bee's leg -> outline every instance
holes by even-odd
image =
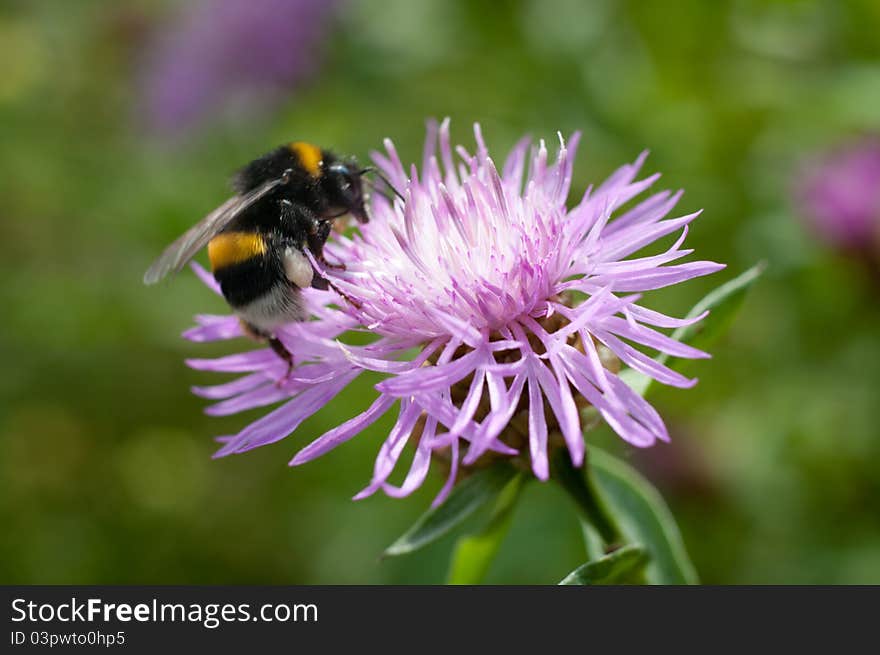
[[[340,296],[351,305],[357,308],[360,308],[361,304],[351,298],[326,278],[322,276],[316,271],[311,284],[313,288],[326,291],[331,288]]]
[[[242,319],[240,319],[240,324],[245,335],[257,341],[267,343],[270,347],[283,361],[287,363],[287,370],[284,376],[278,380],[277,385],[280,386],[290,377],[294,366],[293,356],[280,340],[276,337],[263,331]]]
[[[327,279],[322,276],[316,271],[311,282],[311,287],[317,289],[322,290],[326,290],[330,287],[330,283]]]
[[[277,386],[283,386],[291,376],[294,366],[294,361],[291,353],[277,337],[271,336],[267,340],[270,347],[281,359],[287,363],[287,370],[283,377],[279,379],[276,383]]]
[[[331,234],[333,224],[332,220],[321,219],[315,216],[310,216],[307,223],[306,246],[320,265],[325,269],[338,270],[345,270],[345,264],[333,264],[326,261],[323,252],[324,245]],[[327,290],[331,288],[351,305],[359,308],[360,304],[352,299],[334,285],[316,270],[311,283],[312,287],[321,290]],[[288,212],[294,212],[294,208],[292,204],[286,207]]]
[[[316,274],[315,277],[316,280],[320,278],[321,282],[326,286],[320,287],[315,285],[315,280],[312,281],[312,286],[318,289],[322,289],[327,290],[328,288],[332,289],[346,301],[350,305],[356,309],[361,309],[361,304],[338,287],[329,280]]]
[[[332,263],[327,261],[323,256],[323,254],[315,257],[325,268],[333,270],[341,271],[345,271],[346,267],[344,263]]]
[[[311,287],[321,290],[327,290],[331,288],[340,296],[353,306],[357,308],[361,308],[361,304],[351,298],[326,278],[321,275],[316,271],[312,280]]]
[[[347,301],[351,305],[357,309],[361,309],[361,303],[353,299],[335,286],[333,286],[334,291]]]
[[[307,244],[309,249],[320,264],[326,268],[338,270],[345,270],[345,264],[334,264],[327,262],[323,254],[323,248],[332,230],[332,221],[314,218],[312,222],[307,239]]]
[[[327,261],[323,254],[323,247],[329,237],[332,227],[332,221],[315,219],[312,224],[307,240],[307,246],[317,261],[325,268],[339,270],[345,270],[345,264],[332,264]],[[359,303],[353,300],[324,277],[316,271],[312,283],[312,287],[322,290],[326,290],[331,287],[339,295],[352,305],[356,307],[360,307]]]
[[[239,323],[244,335],[253,340],[261,342],[265,342],[269,335],[268,335],[243,319],[239,317]]]

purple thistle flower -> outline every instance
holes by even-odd
[[[810,226],[822,240],[831,246],[845,250],[869,252],[880,245],[880,138],[873,137],[851,143],[826,154],[811,166],[799,185],[797,195],[802,215],[808,220]]]
[[[621,362],[663,383],[685,389],[696,383],[658,362],[634,346],[639,345],[678,357],[701,358],[709,355],[674,340],[654,328],[673,328],[699,321],[672,318],[638,305],[642,293],[717,271],[724,266],[706,261],[671,264],[693,252],[681,247],[694,214],[666,219],[682,193],[658,192],[620,214],[616,210],[652,186],[658,175],[635,181],[646,155],[619,169],[597,189],[589,189],[573,210],[566,207],[578,134],[567,145],[561,140],[556,162],[550,165],[544,143],[530,151],[527,138],[515,147],[498,173],[476,125],[477,155],[456,148],[461,161],[455,163],[447,122],[429,125],[422,170],[404,168],[390,140],[385,142],[387,155],[374,153],[375,163],[407,200],[372,199],[372,220],[351,237],[337,236],[324,251],[347,267],[344,272],[323,271],[350,300],[343,303],[333,291],[304,290],[314,319],[286,325],[278,335],[298,363],[292,377],[278,385],[287,366],[268,349],[187,363],[196,369],[246,374],[233,382],[193,390],[199,395],[220,401],[206,410],[219,416],[287,400],[284,404],[229,438],[216,455],[239,453],[285,438],[365,370],[385,374],[372,405],[308,444],[289,463],[299,465],[316,458],[355,436],[396,405],[398,418],[376,458],[372,481],[355,499],[381,490],[394,497],[407,495],[422,484],[433,458],[449,464],[448,479],[435,504],[451,490],[460,469],[497,457],[520,457],[542,481],[549,477],[548,449],[565,445],[575,465],[582,465],[585,452],[580,410],[591,405],[623,439],[639,447],[669,438],[659,413],[616,375]],[[204,341],[237,337],[240,333],[236,317],[201,316],[186,338]],[[675,231],[682,234],[661,254],[630,259],[631,254]],[[388,482],[408,443],[415,450],[407,475],[399,487]],[[341,336],[352,330],[368,331],[377,337],[367,346],[345,345]],[[217,289],[209,273],[197,268],[200,277]]]
[[[320,0],[200,0],[180,18],[178,25],[162,35],[148,55],[145,79],[145,112],[152,126],[162,131],[173,133],[192,126],[204,117],[215,113],[232,102],[264,103],[275,98],[313,73],[318,66],[328,23],[337,2]]]

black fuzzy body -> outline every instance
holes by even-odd
[[[247,164],[233,177],[234,190],[243,195],[273,180],[285,180],[269,193],[249,206],[217,235],[232,233],[258,235],[264,245],[261,252],[229,262],[212,262],[213,272],[225,298],[243,319],[250,330],[259,335],[271,335],[273,321],[265,314],[278,310],[278,323],[305,318],[298,288],[288,276],[285,261],[308,249],[317,261],[323,262],[323,247],[330,233],[333,218],[350,211],[361,220],[366,220],[356,162],[349,160],[344,162],[330,152],[305,143],[299,142],[279,147]],[[328,281],[314,271],[310,285],[319,288],[327,288]],[[254,318],[254,307],[260,307],[260,321]]]

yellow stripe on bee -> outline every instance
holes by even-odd
[[[320,167],[323,156],[320,148],[312,144],[304,142],[293,142],[289,144],[290,150],[297,155],[299,161],[305,170],[314,178],[320,177]]]
[[[213,272],[266,253],[267,245],[261,234],[250,232],[225,232],[219,234],[208,243],[208,254]]]

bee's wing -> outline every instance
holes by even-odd
[[[145,284],[154,284],[169,274],[179,272],[210,240],[248,207],[263,197],[279,185],[283,183],[283,179],[274,179],[245,194],[233,196],[209,214],[169,246],[165,250],[146,272],[143,279]]]

